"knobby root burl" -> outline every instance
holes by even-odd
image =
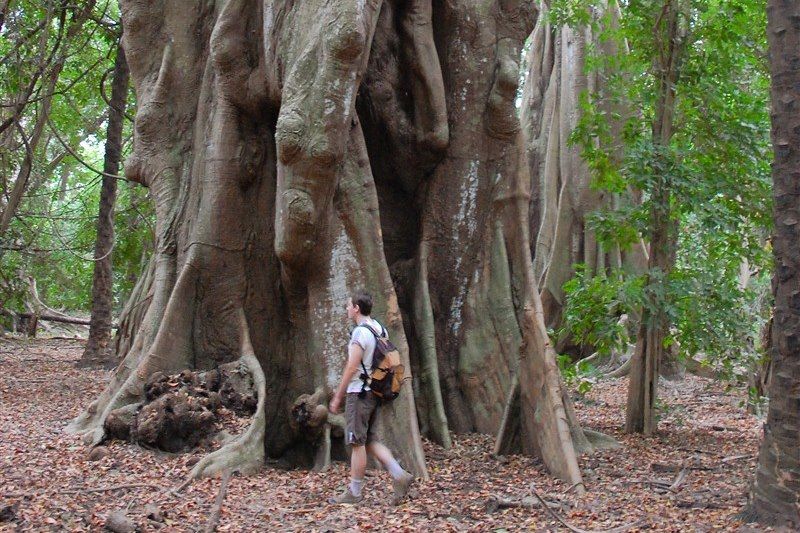
[[[266,379],[262,368],[256,356],[251,343],[249,329],[243,308],[239,308],[237,313],[239,320],[239,331],[241,342],[241,361],[246,364],[252,375],[258,397],[258,404],[251,424],[245,432],[234,440],[206,456],[194,466],[190,474],[191,479],[211,475],[226,470],[245,472],[251,472],[260,469],[264,463],[264,441],[266,426],[265,406],[266,392]]]
[[[333,414],[328,411],[327,404],[330,398],[329,392],[322,388],[318,388],[313,395],[304,394],[300,396],[291,407],[290,423],[294,431],[317,445],[317,451],[314,461],[314,471],[324,471],[331,465],[331,437],[335,430],[336,436],[341,437],[344,433],[345,422],[343,414]]]

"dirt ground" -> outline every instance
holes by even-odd
[[[744,411],[745,391],[700,378],[688,377],[684,381],[665,383],[660,392],[663,407],[657,436],[646,438],[622,435],[627,380],[610,380],[598,384],[575,406],[584,426],[615,436],[623,447],[583,456],[580,461],[589,493],[576,498],[566,485],[549,477],[539,461],[523,456],[492,457],[492,437],[477,435],[457,436],[450,451],[426,442],[425,447],[431,480],[417,483],[407,503],[388,508],[389,480],[385,472],[372,472],[367,480],[365,501],[358,507],[327,505],[326,498],[346,480],[346,465],[338,463],[326,473],[278,470],[269,466],[255,476],[230,478],[217,531],[567,531],[542,508],[519,507],[495,510],[492,496],[517,501],[531,496],[530,485],[546,499],[560,504],[554,512],[576,528],[605,530],[635,522],[630,531],[734,531],[743,526],[736,516],[742,509],[755,464],[761,421]],[[118,442],[108,443],[108,454],[97,462],[88,460],[89,449],[78,438],[62,433],[64,426],[100,392],[111,376],[108,371],[75,369],[74,362],[80,357],[83,340],[24,340],[0,340],[0,531],[86,531],[102,529],[110,512],[124,511],[142,531],[200,531],[208,524],[221,482],[219,478],[196,481],[179,494],[169,490],[180,485],[201,453],[169,455]],[[163,516],[158,522],[147,517],[144,506],[155,505]]]

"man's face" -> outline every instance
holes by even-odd
[[[358,312],[358,307],[354,305],[353,304],[352,299],[348,299],[347,302],[346,307],[347,311],[347,315],[350,320],[355,320]]]

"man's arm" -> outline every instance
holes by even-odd
[[[355,342],[351,342],[348,348],[348,358],[346,366],[343,372],[341,381],[334,395],[329,404],[329,411],[334,414],[338,413],[342,402],[345,396],[347,387],[357,373],[361,371],[360,369],[363,353],[363,348]]]

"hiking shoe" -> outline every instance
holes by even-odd
[[[409,490],[415,479],[413,475],[408,472],[404,472],[404,474],[398,479],[392,481],[392,485],[394,490],[394,497],[393,501],[394,505],[399,505],[407,495]]]
[[[363,492],[360,496],[354,496],[347,485],[343,490],[334,496],[328,499],[328,503],[333,504],[356,504],[361,502],[364,498]]]

